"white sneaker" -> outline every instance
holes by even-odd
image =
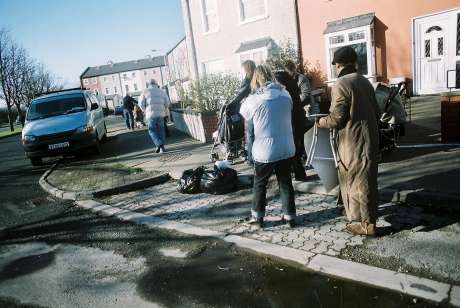
[[[164,151],[163,147],[160,147],[159,152],[157,152],[161,154],[164,153]]]

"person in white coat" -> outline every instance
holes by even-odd
[[[139,99],[140,103],[140,107],[144,113],[146,122],[147,122],[149,134],[156,148],[156,153],[163,153],[165,150],[164,146],[165,142],[165,127],[164,118],[168,113],[168,109],[170,104],[170,100],[164,91],[160,89],[155,79],[151,79],[149,83],[151,85],[146,89],[144,90]]]
[[[291,174],[291,160],[295,154],[291,116],[293,105],[290,95],[281,85],[275,82],[272,74],[266,66],[260,65],[256,68],[251,84],[254,93],[249,96],[241,106],[240,113],[247,121],[252,121],[254,126],[254,141],[252,151],[254,163],[254,178],[253,193],[254,193],[251,216],[248,222],[260,228],[263,227],[263,219],[267,202],[266,197],[266,188],[270,177],[275,171],[280,190],[283,213],[282,221],[291,227],[295,227],[296,212]]]

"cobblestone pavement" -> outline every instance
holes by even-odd
[[[336,205],[334,196],[296,193],[297,227],[293,229],[280,223],[281,208],[276,182],[273,178],[269,185],[267,196],[268,204],[265,219],[266,223],[263,230],[255,230],[244,223],[244,218],[249,216],[252,197],[251,189],[245,189],[225,195],[210,195],[206,194],[186,195],[178,192],[174,181],[172,181],[143,190],[107,197],[99,201],[121,208],[171,220],[187,223],[209,229],[294,248],[318,254],[333,256],[394,270],[456,283],[460,282],[460,271],[456,262],[460,256],[460,248],[456,239],[460,238],[460,226],[458,217],[427,212],[425,208],[391,203],[381,204],[379,208],[379,218],[377,223],[382,235],[372,239],[349,234],[345,229],[347,222]]]
[[[79,192],[90,191],[112,188],[157,175],[161,172],[145,171],[140,168],[129,168],[119,164],[112,164],[97,162],[91,162],[83,161],[62,165],[58,165],[56,169],[48,176],[47,181],[52,185],[62,190]]]
[[[363,243],[363,238],[359,236],[352,236],[345,231],[346,220],[341,215],[335,204],[335,199],[329,196],[303,194],[296,197],[298,228],[290,229],[285,225],[280,225],[281,207],[278,197],[274,197],[276,183],[271,182],[268,194],[268,204],[266,212],[265,226],[264,230],[253,230],[244,223],[244,218],[248,216],[252,194],[250,189],[242,190],[226,195],[209,195],[205,194],[187,195],[178,193],[174,182],[169,182],[142,191],[113,196],[103,199],[105,203],[122,208],[137,211],[171,220],[179,221],[231,234],[236,234],[251,238],[317,253],[321,253],[333,256],[339,255],[341,250],[348,245],[359,245]]]

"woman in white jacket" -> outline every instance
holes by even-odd
[[[252,151],[255,166],[254,170],[253,203],[249,223],[263,228],[263,219],[267,202],[266,197],[266,187],[271,174],[275,171],[280,190],[283,213],[282,221],[289,223],[290,228],[295,226],[294,220],[296,213],[291,175],[291,160],[295,153],[291,119],[291,114],[293,106],[289,93],[279,84],[274,82],[273,75],[266,66],[260,65],[256,68],[251,86],[254,93],[248,97],[242,105],[240,111],[241,115],[248,121],[253,120],[255,138]]]

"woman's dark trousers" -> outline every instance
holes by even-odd
[[[267,203],[266,197],[266,193],[268,181],[273,172],[275,172],[279,187],[283,213],[285,221],[294,219],[296,215],[296,211],[294,197],[294,193],[291,176],[291,159],[288,159],[269,163],[263,163],[255,162],[254,174],[253,197],[253,203],[251,213],[253,217],[257,219],[264,217]]]

